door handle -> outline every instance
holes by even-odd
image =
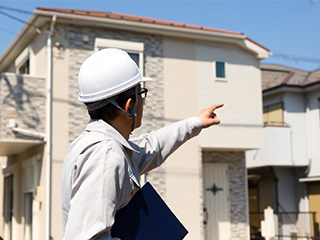
[[[215,183],[214,183],[211,188],[206,188],[206,191],[211,191],[215,196],[218,191],[223,191],[223,188],[221,188],[217,187]]]
[[[208,222],[208,217],[209,219],[208,213],[206,207],[203,208],[204,216],[204,221],[203,222],[205,226]]]

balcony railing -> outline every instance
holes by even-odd
[[[283,166],[293,166],[292,143],[291,128],[289,127],[269,126],[265,126],[263,130],[264,138],[264,145],[262,149],[252,150],[246,152],[247,166],[248,167],[274,166],[280,165]]]
[[[320,240],[319,226],[319,222],[316,222],[316,212],[280,212],[274,214],[275,226],[275,239],[280,240]],[[261,240],[265,239],[261,236],[261,222],[264,218],[264,212],[250,212],[250,234],[252,240]]]
[[[273,126],[284,127],[288,127],[290,126],[286,123],[281,121],[268,121],[263,123],[264,127],[269,126]]]

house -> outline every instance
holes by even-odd
[[[262,148],[262,117],[260,60],[269,57],[270,51],[241,33],[116,13],[48,8],[36,8],[30,19],[0,59],[0,105],[0,152],[2,169],[0,175],[0,204],[4,204],[4,211],[0,218],[0,233],[6,240],[37,239],[62,239],[62,221],[60,201],[60,177],[63,160],[70,142],[82,132],[89,119],[85,107],[78,102],[77,75],[82,62],[95,51],[109,46],[127,50],[145,75],[158,81],[145,83],[150,92],[145,102],[143,124],[134,134],[142,134],[187,117],[194,116],[203,108],[216,103],[224,103],[225,107],[217,113],[223,124],[206,130],[178,150],[159,168],[151,172],[142,181],[150,181],[189,232],[187,239],[249,239],[249,234],[245,150]]]
[[[268,206],[272,207],[278,214],[279,227],[276,231],[278,235],[309,237],[319,237],[320,207],[320,119],[320,70],[310,72],[278,65],[261,64],[262,78],[264,134],[264,143],[262,149],[249,151],[246,154],[248,171],[250,206],[250,212],[258,213]],[[260,227],[258,216],[252,213],[251,217],[252,221],[251,229]]]

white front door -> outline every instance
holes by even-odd
[[[203,163],[204,193],[204,202],[205,240],[231,240],[230,210],[229,187],[228,164]]]

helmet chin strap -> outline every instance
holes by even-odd
[[[122,113],[129,117],[133,117],[133,123],[131,132],[132,131],[135,129],[136,125],[136,121],[137,117],[136,110],[138,103],[138,86],[136,86],[134,90],[135,90],[135,103],[133,107],[130,112],[125,111],[123,108],[121,108],[115,100],[116,99],[111,98],[107,100],[108,102],[112,104],[120,110],[121,110]]]

